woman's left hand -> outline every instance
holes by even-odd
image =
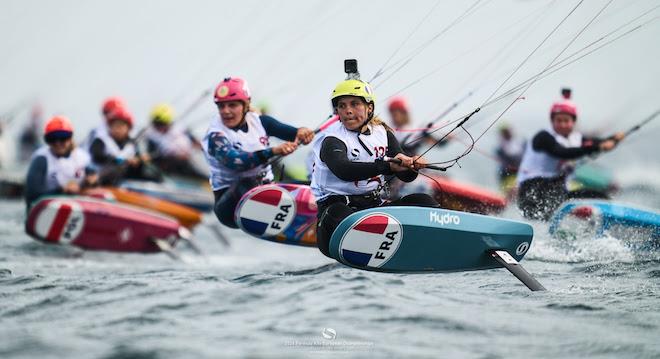
[[[390,167],[392,171],[397,172],[401,172],[408,171],[415,168],[414,167],[413,162],[413,158],[412,158],[401,153],[399,153],[393,158],[401,161],[401,163],[390,162]]]
[[[302,127],[298,129],[296,136],[296,141],[297,141],[306,145],[310,143],[313,140],[314,136],[314,132],[308,128],[304,127]]]

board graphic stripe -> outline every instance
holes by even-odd
[[[350,263],[360,266],[366,266],[370,260],[372,255],[368,253],[364,253],[343,249],[342,254],[343,258]]]
[[[388,224],[388,217],[380,215],[374,215],[365,219],[355,226],[353,229],[359,231],[377,234],[383,234]]]
[[[263,203],[268,204],[272,206],[276,206],[279,204],[282,194],[281,190],[264,190],[252,196],[249,200]]]
[[[258,235],[262,235],[266,231],[269,224],[270,223],[266,223],[257,221],[247,218],[242,217],[244,218],[240,218],[243,229],[250,233],[252,233]]]
[[[52,242],[57,242],[61,235],[68,218],[72,212],[72,207],[68,204],[62,204],[59,208],[56,216],[45,239]]]

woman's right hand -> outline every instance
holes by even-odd
[[[79,184],[75,181],[69,181],[62,189],[64,193],[71,194],[77,194],[80,192],[80,188]]]
[[[297,149],[298,145],[296,142],[285,142],[281,144],[272,148],[273,154],[276,155],[281,155],[285,156],[292,153],[293,152]]]

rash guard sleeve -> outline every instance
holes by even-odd
[[[251,169],[264,164],[273,156],[272,148],[251,152],[242,151],[234,148],[228,139],[228,138],[217,132],[208,137],[208,154],[220,162],[224,167],[234,170],[242,171]]]
[[[388,163],[383,161],[367,162],[353,162],[348,159],[347,147],[342,141],[335,137],[329,136],[324,139],[321,148],[320,158],[328,167],[336,177],[343,181],[356,181],[368,179],[383,174],[391,174]]]
[[[379,160],[372,162],[353,162],[348,159],[347,148],[344,142],[335,137],[329,136],[324,139],[321,148],[320,158],[325,163],[335,176],[344,181],[355,181],[368,179],[375,176],[381,175],[390,175],[394,174],[403,181],[409,182],[415,179],[417,175],[414,171],[409,171],[393,173],[390,168],[389,163]],[[400,145],[392,133],[388,130],[388,148],[387,155],[391,157],[402,152]]]
[[[598,151],[598,145],[599,141],[595,139],[589,139],[589,141],[584,143],[582,147],[565,147],[558,143],[550,133],[546,131],[541,131],[532,139],[532,146],[534,150],[541,152],[545,152],[556,158],[565,159],[575,159]]]
[[[273,136],[286,141],[295,141],[298,129],[292,126],[283,123],[270,116],[266,115],[260,115],[259,118],[268,136]]]
[[[29,167],[26,179],[25,194],[25,200],[28,205],[44,195],[61,193],[63,189],[59,188],[49,192],[45,190],[46,186],[47,166],[47,159],[40,155],[33,160]]]

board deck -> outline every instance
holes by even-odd
[[[51,243],[61,243],[68,244],[91,250],[102,250],[124,252],[159,252],[160,250],[154,243],[154,239],[167,240],[172,247],[182,237],[190,233],[174,219],[151,212],[133,207],[87,197],[65,196],[43,198],[33,206],[29,212],[26,224],[26,232],[36,239]]]
[[[442,208],[481,214],[488,214],[499,213],[506,207],[507,203],[506,197],[496,192],[485,189],[475,185],[456,181],[443,176],[431,176],[433,180],[427,179],[429,185],[432,190],[433,196]]]
[[[287,244],[305,246],[316,246],[316,222],[317,208],[316,201],[308,185],[278,183],[259,186],[247,192],[240,200],[235,212],[236,222],[243,231],[257,238]]]
[[[368,270],[390,272],[444,272],[478,270],[502,267],[488,252],[495,250],[506,250],[515,260],[520,261],[530,248],[533,236],[533,228],[528,224],[521,222],[476,214],[441,209],[421,207],[392,207],[374,208],[356,212],[342,221],[332,236],[329,247],[330,253],[336,260],[353,267]]]
[[[113,200],[118,202],[135,206],[157,212],[175,218],[182,225],[190,229],[199,224],[202,220],[202,213],[192,208],[145,194],[128,190],[124,188],[110,187],[104,187],[100,188],[92,188],[84,191],[84,195],[100,199]]]
[[[660,248],[660,213],[654,211],[620,203],[601,200],[573,200],[565,203],[557,210],[551,219],[549,229],[550,234],[556,237],[582,237],[589,236],[595,238],[601,238],[608,235],[617,238],[633,249],[648,250],[656,250]]]
[[[171,183],[159,183],[144,181],[129,180],[122,183],[121,187],[132,191],[141,193],[189,207],[205,212],[212,211],[214,203],[212,193],[205,189],[196,189],[189,186],[177,186]]]

